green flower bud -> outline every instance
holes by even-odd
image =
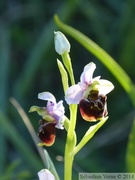
[[[60,55],[63,55],[65,53],[69,53],[70,51],[70,44],[68,40],[67,39],[64,34],[59,31],[53,33],[55,34],[54,40],[55,48],[56,52]]]

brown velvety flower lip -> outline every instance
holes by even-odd
[[[41,142],[42,143],[47,146],[51,146],[55,141],[55,136],[56,138],[55,132],[55,128],[56,122],[47,122],[44,120],[40,120],[39,123],[40,124],[38,132],[38,136]]]
[[[99,95],[94,93],[95,94],[91,94],[87,99],[85,98],[81,100],[79,104],[80,110],[80,112],[84,120],[85,119],[87,121],[95,121],[99,119],[100,118],[107,116],[107,108],[106,101],[107,97],[103,95]]]

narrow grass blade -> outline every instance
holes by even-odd
[[[135,117],[134,120],[133,125],[131,131],[129,135],[129,139],[127,147],[126,158],[126,163],[127,171],[130,172],[135,172]]]
[[[20,105],[14,98],[10,98],[11,103],[12,103],[18,112],[27,128],[34,142],[38,152],[39,152],[39,154],[43,162],[45,167],[47,166],[46,158],[44,157],[44,153],[43,148],[38,146],[39,141],[37,137],[37,134],[36,134],[34,129],[28,117],[21,106]]]
[[[0,125],[4,130],[4,134],[5,136],[21,154],[25,161],[33,170],[37,172],[38,172],[40,168],[41,169],[43,168],[43,164],[42,164],[37,156],[34,152],[32,148],[30,146],[21,135],[15,127],[10,121],[6,115],[1,111],[0,112]]]
[[[53,163],[47,151],[45,149],[44,152],[45,157],[47,157],[47,161],[48,165],[47,169],[50,170],[55,177],[56,180],[60,180],[55,168]]]

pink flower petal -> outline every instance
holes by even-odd
[[[88,64],[84,67],[83,73],[81,74],[80,81],[85,83],[90,84],[91,83],[94,71],[96,69],[96,65],[92,62]]]
[[[99,86],[98,91],[99,89],[99,94],[101,94],[105,95],[112,91],[114,89],[114,85],[109,81],[107,80],[101,79],[97,82],[99,82]]]
[[[63,116],[65,112],[64,106],[63,105],[63,101],[59,101],[54,107],[53,112],[53,114],[57,115],[59,117]]]
[[[59,120],[55,126],[58,130],[59,129],[63,130],[65,128],[63,127],[65,118],[63,115]]]
[[[41,92],[43,93],[39,93],[38,96],[39,99],[45,100],[47,101],[47,105],[46,108],[48,114],[53,117],[56,121],[56,127],[60,129],[63,129],[64,120],[63,122],[62,118],[65,112],[64,105],[63,107],[63,102],[62,100],[57,103],[55,98],[51,93],[47,92]]]
[[[43,93],[39,93],[38,96],[39,99],[47,101],[52,101],[50,102],[56,103],[56,100],[54,96],[52,96],[54,95],[49,92],[41,92]]]
[[[84,92],[78,84],[71,86],[66,92],[65,99],[68,105],[69,104],[79,104],[79,101],[82,99],[83,95]]]

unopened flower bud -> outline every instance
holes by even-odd
[[[64,34],[59,31],[53,33],[55,34],[54,40],[55,48],[56,52],[60,55],[63,55],[65,53],[69,53],[70,51],[70,44],[68,40],[67,39]]]

